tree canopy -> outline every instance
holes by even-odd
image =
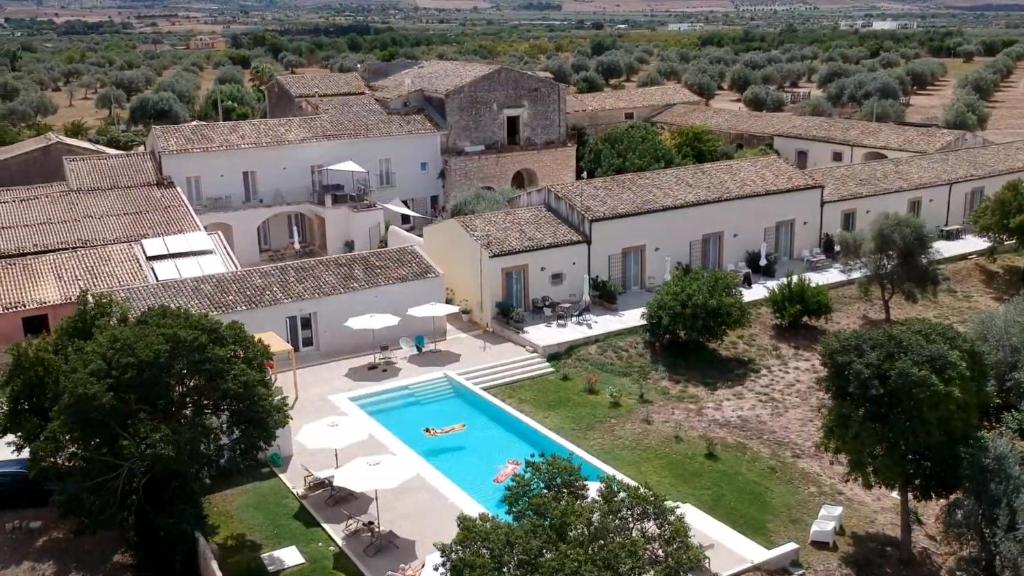
[[[751,313],[744,301],[735,276],[725,271],[697,268],[699,269],[677,271],[663,284],[648,303],[644,312],[645,328],[648,340],[657,346],[669,346],[681,344],[706,343],[721,341],[732,330],[744,327],[750,322]]]
[[[61,511],[83,519],[88,527],[119,527],[132,549],[140,573],[192,573],[196,562],[194,531],[205,528],[200,494],[205,482],[219,474],[251,464],[272,443],[289,418],[285,401],[276,397],[264,363],[272,359],[267,347],[254,339],[239,322],[225,324],[206,315],[161,306],[131,317],[121,304],[105,295],[80,296],[77,310],[57,327],[52,337],[27,341],[10,347],[11,362],[0,383],[0,435],[13,434],[16,447],[30,449],[32,474],[56,483]]]
[[[728,153],[722,141],[711,132],[707,127],[699,125],[680,127],[669,134],[669,143],[676,155],[679,164],[698,164],[720,160],[727,159]]]
[[[583,155],[582,166],[589,177],[598,177],[660,169],[675,166],[678,162],[675,154],[656,127],[646,123],[634,122],[626,125],[612,128],[599,137],[589,141]]]
[[[664,502],[664,498],[644,487],[627,483],[611,476],[603,478],[597,498],[589,500],[586,482],[578,465],[565,457],[552,456],[526,462],[523,472],[512,477],[503,500],[510,518],[509,522],[484,514],[478,517],[460,515],[457,521],[458,533],[451,542],[438,544],[443,570],[454,576],[562,576],[569,574],[584,576],[675,576],[691,572],[704,564],[704,554],[691,538],[690,529],[684,518]]]
[[[180,124],[188,121],[190,116],[188,109],[172,93],[166,92],[139,94],[132,99],[129,108],[129,121],[135,125],[146,126],[170,124]]]
[[[993,241],[998,242],[1016,241],[1018,246],[1024,246],[1024,182],[1020,179],[1015,179],[1003,185],[995,194],[984,200],[970,216],[970,220],[979,234]]]
[[[987,403],[985,360],[975,343],[951,326],[922,319],[885,324],[873,329],[838,332],[823,339],[820,355],[826,372],[821,382],[830,399],[821,428],[821,444],[828,453],[845,456],[849,476],[860,481],[866,487],[880,487],[900,493],[901,556],[909,561],[911,554],[911,525],[909,495],[920,501],[951,496],[961,485],[966,455],[978,435]]]

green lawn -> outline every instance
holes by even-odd
[[[647,402],[638,402],[639,391],[634,374],[646,364],[645,356],[631,349],[640,338],[634,334],[612,338],[553,362],[558,370],[556,374],[492,390],[494,394],[580,446],[595,456],[633,479],[646,483],[668,499],[692,503],[745,535],[768,547],[799,536],[808,517],[814,516],[815,502],[811,499],[812,483],[796,471],[794,466],[771,459],[742,446],[717,445],[714,456],[708,457],[704,439],[684,435],[669,424],[658,421],[657,412],[674,402],[686,401],[679,391],[662,385],[644,391]],[[624,394],[622,407],[612,407],[607,394],[608,386],[617,387]],[[587,373],[599,375],[599,394],[589,394],[584,391]]]
[[[312,516],[273,473],[265,469],[235,480],[228,485],[220,487],[204,499],[213,541],[218,546],[218,560],[224,576],[266,576],[267,572],[259,557],[262,553],[292,545],[296,545],[308,563],[281,573],[287,576],[319,576],[328,575],[361,576],[361,572],[344,553],[340,551]]]

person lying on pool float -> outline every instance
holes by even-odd
[[[441,428],[426,427],[424,430],[425,434],[432,437],[436,437],[461,432],[466,429],[466,424],[462,423],[457,424]]]
[[[513,459],[509,459],[501,471],[493,480],[494,483],[499,484],[503,483],[520,471],[522,465],[520,461]]]

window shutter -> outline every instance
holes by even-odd
[[[622,253],[616,253],[608,256],[608,281],[620,291],[624,285],[622,259]]]
[[[690,266],[694,268],[699,268],[703,266],[702,257],[702,240],[697,239],[690,242]]]
[[[776,226],[767,226],[764,230],[763,240],[767,246],[769,252],[776,252],[776,246],[775,244],[776,240],[775,236],[776,232]]]

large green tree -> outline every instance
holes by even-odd
[[[857,234],[844,233],[840,235],[838,243],[842,246],[842,257],[845,261],[859,263],[867,272],[861,281],[861,288],[867,296],[877,291],[883,306],[885,321],[891,321],[891,302],[896,295],[901,295],[907,302],[918,302],[922,296],[932,296],[940,282],[939,272],[932,258],[931,237],[923,220],[910,214],[882,213],[873,222],[866,239]]]
[[[678,128],[670,133],[668,140],[680,164],[699,164],[727,159],[728,153],[722,141],[711,132],[706,126],[696,125]]]
[[[612,128],[599,137],[589,141],[583,155],[582,167],[589,177],[597,177],[653,170],[676,166],[678,162],[675,154],[656,127],[648,123],[634,122],[623,126]]]
[[[970,220],[979,234],[995,242],[1002,242],[1015,241],[1019,247],[1024,245],[1024,181],[1016,179],[1007,183],[994,194],[981,203],[971,215]]]
[[[253,338],[239,322],[225,323],[205,315],[160,306],[132,317],[120,303],[104,295],[79,297],[77,310],[58,326],[53,336],[17,344],[10,349],[11,362],[0,383],[0,435],[13,434],[16,447],[30,449],[32,474],[57,483],[60,510],[83,520],[88,527],[119,527],[133,551],[139,573],[183,574],[195,572],[195,531],[205,528],[200,492],[211,477],[252,464],[272,443],[289,418],[285,401],[275,394],[264,363],[272,358],[267,347]]]
[[[1006,304],[995,310],[984,313],[975,318],[971,325],[971,333],[985,354],[990,371],[990,386],[993,403],[993,418],[1002,418],[1006,413],[1020,412],[1024,418],[1024,296],[1018,296]]]
[[[442,556],[442,567],[450,576],[563,576],[567,574],[582,576],[675,576],[689,573],[703,566],[704,554],[691,538],[690,529],[684,518],[664,502],[664,498],[644,487],[627,483],[610,476],[604,477],[597,499],[588,499],[588,490],[578,465],[565,458],[555,456],[526,462],[524,472],[511,478],[503,500],[511,523],[485,514],[478,517],[462,515],[457,519],[458,533],[451,542],[436,545]]]
[[[750,321],[751,313],[744,301],[735,276],[722,270],[695,269],[688,271],[679,271],[662,285],[647,305],[644,314],[646,335],[649,341],[656,346],[715,342],[720,341],[732,330],[746,326]]]
[[[143,93],[134,97],[129,106],[129,122],[134,125],[143,126],[180,124],[188,121],[190,116],[188,108],[179,101],[175,95],[169,92],[160,92],[156,93]]]
[[[912,558],[910,495],[919,501],[949,497],[961,487],[965,460],[978,435],[987,402],[985,360],[975,343],[951,326],[922,319],[885,324],[873,329],[838,332],[822,341],[821,356],[826,372],[821,382],[830,399],[821,428],[821,444],[828,453],[845,456],[849,477],[859,480],[866,488],[880,487],[900,493],[901,558],[908,561]]]

